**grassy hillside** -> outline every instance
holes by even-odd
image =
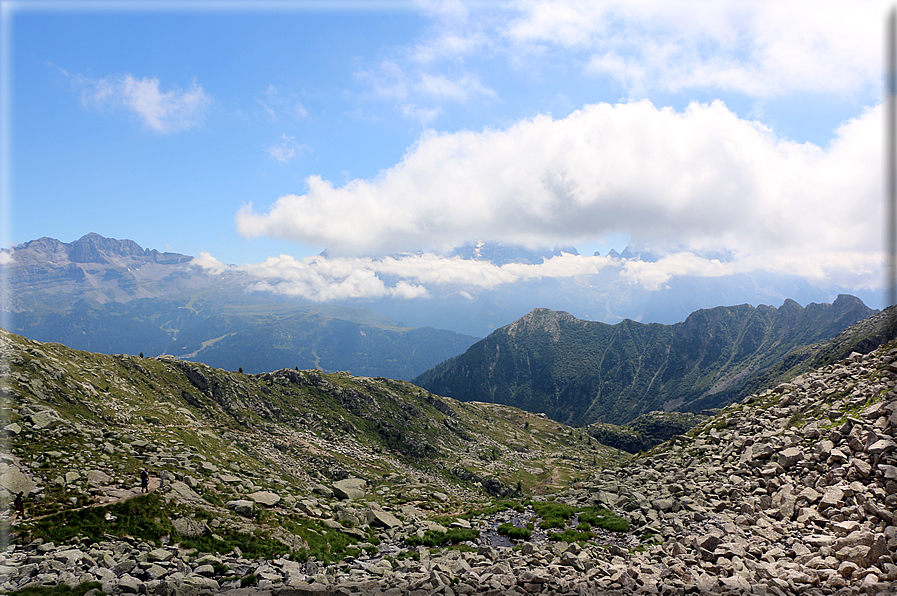
[[[45,515],[93,502],[111,489],[134,486],[139,468],[148,464],[154,474],[190,481],[206,506],[216,506],[254,491],[272,491],[295,502],[344,478],[360,478],[377,491],[371,498],[391,497],[435,512],[452,511],[490,498],[549,493],[596,467],[625,457],[618,451],[598,445],[584,433],[511,407],[443,399],[404,381],[286,369],[264,374],[230,372],[169,357],[149,358],[81,352],[56,344],[39,343],[2,331],[2,360],[8,368],[5,388],[4,427],[11,457],[3,469],[24,482],[33,499],[33,514]],[[86,478],[90,470],[102,472],[100,485]]]

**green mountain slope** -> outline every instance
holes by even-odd
[[[648,412],[658,410],[698,411],[726,404],[755,379],[797,347],[828,339],[874,312],[856,298],[842,295],[832,304],[811,304],[804,308],[789,299],[780,308],[746,305],[700,310],[676,325],[642,324],[627,320],[615,325],[579,320],[564,312],[538,309],[471,346],[465,353],[447,361],[414,379],[415,383],[435,393],[461,399],[507,404],[534,412],[544,412],[553,419],[578,426],[601,421],[620,425]]]
[[[3,480],[9,491],[20,481],[34,502],[32,508],[36,516],[91,502],[103,491],[84,482],[84,470],[100,469],[110,485],[130,485],[142,465],[150,465],[156,477],[166,471],[179,479],[188,474],[204,487],[207,503],[215,504],[261,488],[300,498],[318,485],[353,476],[386,490],[411,484],[428,492],[416,500],[429,500],[433,490],[450,496],[430,505],[437,510],[488,497],[554,491],[585,469],[626,457],[618,451],[597,444],[581,432],[511,407],[469,403],[438,397],[407,382],[316,371],[283,370],[255,375],[231,372],[169,357],[145,358],[123,355],[112,356],[73,350],[59,344],[35,342],[0,329],[0,363],[4,369],[3,431],[18,471]]]

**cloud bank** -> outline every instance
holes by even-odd
[[[771,255],[745,257],[724,261],[687,252],[678,252],[650,261],[634,258],[564,254],[547,259],[540,263],[511,263],[499,265],[485,261],[427,253],[377,258],[317,256],[297,259],[289,255],[268,258],[263,263],[228,267],[204,252],[193,264],[217,275],[229,271],[245,272],[255,281],[250,283],[250,290],[265,291],[320,302],[384,298],[423,299],[442,293],[455,293],[470,298],[480,292],[505,287],[521,282],[574,279],[589,285],[600,274],[610,273],[610,278],[647,291],[662,290],[673,277],[721,277],[762,272],[801,277],[818,286],[845,285],[859,289],[877,288],[880,278],[882,256],[875,253],[830,253],[799,259],[778,259]]]
[[[200,123],[206,107],[212,102],[201,86],[194,81],[186,91],[178,88],[163,92],[160,88],[160,81],[156,78],[136,78],[130,74],[123,74],[97,79],[76,76],[72,79],[81,89],[82,102],[87,105],[124,109],[137,115],[145,125],[156,132],[165,134],[181,131],[195,126]]]
[[[643,102],[589,105],[561,120],[541,115],[503,130],[467,131],[452,134],[426,133],[398,164],[371,180],[352,180],[339,187],[315,175],[307,178],[308,193],[282,196],[267,211],[259,213],[249,203],[236,214],[237,230],[246,237],[269,236],[320,246],[337,255],[386,254],[422,248],[440,252],[477,238],[536,247],[591,242],[616,233],[628,233],[639,249],[746,254],[790,254],[877,250],[882,244],[878,217],[881,193],[881,108],[871,109],[841,126],[827,148],[781,139],[761,123],[740,119],[722,103],[692,104],[682,113]]]

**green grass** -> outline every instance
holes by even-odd
[[[42,519],[33,521],[22,529],[30,528],[31,536],[53,542],[57,544],[67,542],[78,535],[82,535],[94,542],[102,540],[104,534],[110,534],[120,537],[128,535],[143,540],[157,540],[164,535],[172,535],[176,533],[166,515],[168,506],[160,496],[155,493],[149,493],[127,500],[101,507],[93,507],[77,510],[65,510]],[[110,522],[106,520],[107,513],[116,518]]]
[[[596,507],[590,507],[583,510],[579,513],[579,519],[580,523],[587,523],[592,527],[601,528],[612,531],[619,532],[629,532],[629,522],[624,518],[620,517],[608,510]]]
[[[512,539],[525,540],[531,538],[532,534],[531,530],[515,526],[509,523],[504,523],[498,526],[497,531],[498,533],[506,536]]]
[[[583,532],[572,529],[567,529],[563,532],[558,532],[550,533],[548,537],[549,540],[556,541],[574,542],[587,541],[595,536],[590,532]]]
[[[566,524],[567,520],[571,519],[576,514],[577,509],[569,505],[548,501],[550,502],[532,502],[531,504],[534,510],[543,520],[540,524],[541,529],[563,528]]]
[[[304,560],[312,556],[326,564],[341,560],[347,555],[358,556],[360,550],[351,546],[357,544],[358,539],[342,532],[325,526],[318,521],[299,517],[292,517],[280,520],[279,524],[293,534],[300,537],[309,547],[293,554],[296,560]],[[368,537],[367,541],[372,544],[380,542],[372,533]]]
[[[427,530],[423,538],[416,536],[410,536],[406,538],[405,543],[410,546],[419,546],[436,547],[468,541],[474,540],[480,535],[477,530],[461,528],[451,528],[446,532]]]
[[[217,533],[221,540],[209,535],[192,538],[181,539],[180,545],[185,548],[195,548],[198,552],[221,553],[227,553],[232,551],[235,547],[239,548],[245,557],[252,558],[276,558],[290,553],[290,548],[282,543],[257,534],[250,535],[233,531],[221,531]]]

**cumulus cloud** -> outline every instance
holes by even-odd
[[[619,233],[629,234],[635,247],[662,253],[794,254],[877,251],[882,246],[878,214],[881,194],[881,107],[870,109],[839,127],[828,147],[788,141],[758,122],[740,119],[722,103],[693,104],[681,112],[644,102],[590,105],[561,120],[541,115],[503,130],[467,131],[449,134],[425,133],[398,164],[371,180],[354,179],[339,187],[317,176],[307,178],[307,194],[282,196],[263,213],[246,204],[236,215],[237,228],[245,237],[270,236],[328,248],[331,255],[388,254],[419,248],[443,252],[466,241],[484,239],[536,247],[591,242]]]
[[[860,90],[877,94],[880,80],[882,33],[886,5],[876,0],[866,0],[847,4],[833,0],[787,2],[760,0],[747,3],[740,0],[662,2],[654,0],[519,0],[515,5],[519,13],[503,29],[509,42],[522,47],[539,45],[586,51],[589,70],[614,77],[636,96],[649,90],[718,89],[742,92],[755,97],[768,97],[797,91],[848,94]]]
[[[176,87],[168,91],[161,91],[158,78],[136,78],[130,74],[124,74],[97,79],[80,76],[71,77],[81,89],[82,103],[103,107],[107,106],[124,109],[135,113],[145,125],[159,133],[170,133],[190,128],[199,124],[206,108],[212,102],[201,86],[194,81],[188,89],[182,90]]]

